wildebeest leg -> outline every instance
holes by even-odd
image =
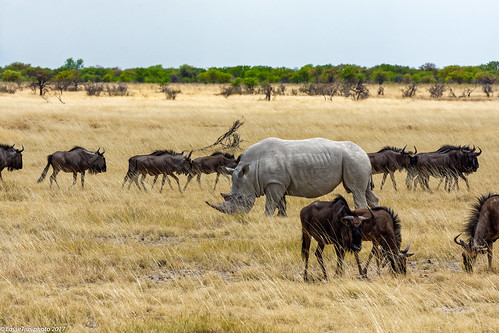
[[[177,182],[179,191],[181,194],[182,192],[179,181],[178,177],[173,174],[170,174],[171,177]],[[171,188],[171,183],[170,186]],[[172,189],[173,191],[173,188]]]
[[[187,178],[186,184],[185,185],[183,189],[185,191],[188,185],[194,176],[191,174],[189,174]]]
[[[427,189],[430,193],[433,193],[429,186],[429,176],[424,176],[423,178],[422,176],[421,183],[422,181],[422,186],[423,190]]]
[[[83,190],[84,188],[84,183],[85,175],[85,171],[82,171],[81,174],[81,184]]]
[[[436,190],[439,190],[439,188],[441,185],[444,179],[445,179],[444,190],[448,189],[447,188],[448,181],[448,177],[446,175],[445,177],[441,177],[439,182],[436,188]]]
[[[127,174],[124,178],[124,180],[122,184],[122,189],[123,189],[126,182],[129,178],[128,172]]]
[[[50,188],[52,188],[52,182],[54,181],[59,189],[60,187],[56,179],[56,177],[60,170],[58,170],[54,169],[52,174],[50,178]]]
[[[381,191],[383,187],[386,180],[387,175],[386,171],[384,174],[383,172],[383,176],[380,187],[380,189]]]
[[[283,217],[287,216],[286,214],[287,204],[285,194],[279,202],[277,206],[278,212],[278,216],[283,216]]]
[[[153,180],[152,186],[151,187],[151,191],[152,191],[155,184],[157,180],[159,175],[155,175],[154,179]]]
[[[304,273],[304,281],[308,281],[308,277],[307,272],[308,268],[309,252],[311,240],[311,236],[310,235],[307,231],[303,230],[302,231],[302,260],[303,258],[305,264]]]
[[[323,250],[325,246],[325,244],[321,242],[319,242],[315,252],[315,255],[319,263],[323,273],[325,281],[326,280],[328,279],[322,255]]]
[[[197,178],[196,178],[199,188],[202,189],[201,182],[201,173],[199,173],[198,175],[197,173]]]
[[[395,191],[397,191],[396,180],[395,182],[394,173],[393,171],[391,172],[390,173],[390,177],[392,181]]]
[[[265,209],[265,214],[268,216],[272,216],[276,208],[284,196],[285,195],[285,191],[284,187],[279,184],[274,183],[268,185],[265,189],[266,200]],[[286,216],[285,206],[283,211],[280,216]]]
[[[359,272],[359,276],[360,275],[364,277],[367,276],[363,273],[360,260],[358,251],[354,251],[354,255],[356,260]]]
[[[491,242],[487,244],[487,248],[488,264],[488,268],[491,272],[492,271],[492,267],[493,253],[493,243]]]
[[[145,180],[146,174],[143,173],[141,176],[142,176],[140,180],[140,182],[145,192],[147,192],[147,191],[144,180]]]
[[[345,252],[345,251],[342,246],[336,245],[335,244],[335,249],[337,257],[337,261],[336,274],[337,276],[341,276],[343,273],[343,263]]]
[[[216,187],[216,186],[219,180],[220,173],[217,172],[215,182],[214,188],[213,188],[215,191]]]
[[[468,191],[470,190],[470,188],[469,183],[467,177],[466,177],[461,173],[460,172],[459,177],[461,177],[466,183]],[[459,185],[457,185],[458,183],[458,179],[457,176],[455,181],[457,186]]]
[[[173,191],[173,188],[169,179],[167,175],[165,174],[163,174],[163,176],[161,184],[160,193],[162,193],[163,187],[166,179],[167,182],[168,180],[168,183],[172,191]]]
[[[141,188],[138,182],[139,175],[137,172],[135,175],[134,173],[133,179],[130,179],[130,183],[128,189],[129,191],[132,184],[132,180],[134,184],[135,183],[138,189],[141,190]]]
[[[406,178],[406,186],[408,190],[411,190],[412,183],[414,178],[414,172],[408,170]]]
[[[73,172],[73,183],[70,188],[72,187],[76,184],[77,180],[77,172]]]
[[[373,242],[373,247],[370,253],[369,254],[369,255],[364,268],[363,270],[363,274],[365,275],[367,274],[367,270],[370,262],[375,252],[375,248],[376,246]]]

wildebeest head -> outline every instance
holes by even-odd
[[[87,161],[89,166],[89,172],[94,174],[99,173],[106,172],[106,161],[104,155],[105,151],[104,147],[102,152],[100,152],[100,147],[95,153],[91,154]]]
[[[1,148],[3,148],[6,154],[6,158],[5,161],[8,171],[10,171],[22,169],[23,165],[22,158],[22,152],[24,151],[24,147],[23,145],[21,150],[14,148],[15,144],[11,146],[6,146],[2,145]]]
[[[413,253],[408,253],[410,246],[410,240],[406,248],[398,253],[398,254],[394,256],[393,261],[392,263],[391,261],[392,268],[395,273],[404,274],[405,276],[407,269],[407,258],[415,254]]]
[[[188,156],[184,156],[182,152],[182,158],[180,163],[176,172],[179,174],[183,174],[187,175],[192,174],[192,163],[191,156],[193,151],[191,151]]]
[[[472,239],[467,243],[466,243],[462,240],[457,241],[457,240],[461,234],[459,234],[454,238],[454,242],[458,245],[460,245],[463,249],[462,255],[464,268],[467,273],[472,273],[473,271],[473,265],[476,260],[477,256],[480,251],[478,248],[472,245]]]
[[[362,247],[362,227],[363,223],[371,219],[362,216],[358,216],[352,212],[348,212],[343,208],[347,207],[345,206],[340,209],[338,215],[339,219],[342,224],[347,228],[341,228],[341,237],[343,244],[347,246],[347,250],[350,250],[356,252],[360,251]]]

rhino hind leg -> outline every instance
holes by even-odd
[[[279,184],[269,184],[265,189],[266,200],[265,209],[265,214],[268,216],[272,216],[276,208],[279,208],[279,216],[286,216],[285,192],[285,188]]]
[[[373,191],[369,188],[368,188],[365,193],[366,200],[369,207],[374,208],[379,206],[379,199]]]

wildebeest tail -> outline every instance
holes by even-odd
[[[47,159],[48,161],[48,162],[42,173],[40,177],[37,181],[37,183],[38,183],[42,182],[45,178],[50,166],[52,165],[52,155],[48,155]]]

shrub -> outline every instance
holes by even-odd
[[[441,98],[445,90],[445,87],[443,83],[434,83],[429,89],[431,99],[432,98]]]
[[[102,83],[94,82],[89,82],[91,83],[86,83],[84,86],[86,92],[88,96],[100,96],[100,95],[104,89],[104,87]]]
[[[181,93],[181,90],[178,90],[171,88],[166,84],[162,84],[160,87],[160,91],[163,93],[165,93],[167,99],[175,100],[177,95],[177,94]]]
[[[120,83],[116,85],[114,84],[110,84],[106,85],[107,92],[109,96],[129,96],[128,89],[128,85],[124,83]]]
[[[6,93],[13,94],[17,91],[17,87],[13,84],[7,84],[3,83],[5,84],[0,84],[0,93]]]

